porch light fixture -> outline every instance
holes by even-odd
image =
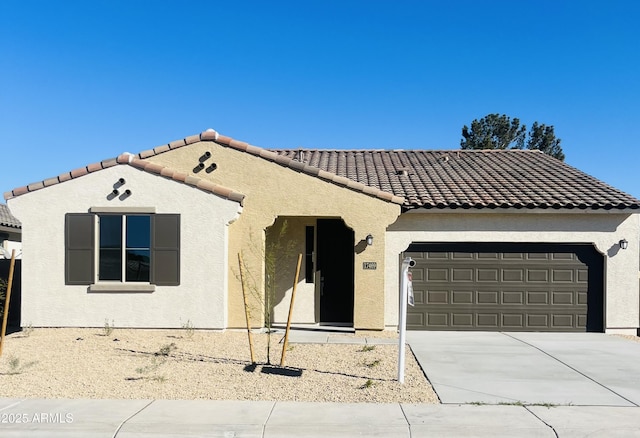
[[[627,249],[628,245],[628,241],[625,239],[623,239],[619,241],[619,245],[622,250]]]
[[[370,234],[369,233],[366,237],[366,242],[368,246],[371,246],[373,243],[373,236]]]

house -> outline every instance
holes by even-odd
[[[21,256],[21,224],[19,220],[13,216],[5,204],[0,204],[0,244],[10,255],[14,249],[15,251],[15,256],[18,260]]]
[[[286,322],[298,254],[303,254],[293,317],[298,324],[344,324],[363,331],[397,328],[400,260],[409,256],[418,262],[412,270],[415,305],[408,314],[409,328],[420,330],[586,331],[636,333],[639,325],[638,264],[640,201],[538,151],[267,150],[209,131],[135,154],[125,154],[5,193],[10,210],[22,221],[24,249],[22,320],[36,326],[103,326],[105,321],[124,327],[180,327],[188,321],[196,327],[217,329],[245,327],[245,296],[254,326],[262,326],[265,302],[273,306],[272,321]]]

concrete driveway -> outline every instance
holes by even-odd
[[[407,340],[431,383],[443,403],[534,404],[589,406],[640,406],[640,343],[611,335],[592,333],[515,333],[493,332],[420,332],[412,331],[407,333]]]

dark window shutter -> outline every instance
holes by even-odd
[[[151,269],[151,274],[150,283],[158,285],[167,285],[174,286],[180,284],[180,215],[176,214],[157,214],[152,216]]]
[[[94,258],[95,244],[95,231],[94,233],[95,222],[93,214],[78,214],[68,213],[65,218],[65,284],[70,285],[89,285],[94,283],[95,277],[95,262]]]

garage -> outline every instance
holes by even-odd
[[[402,256],[414,258],[416,266],[411,269],[413,279],[414,305],[408,307],[407,328],[411,330],[541,331],[572,332],[604,332],[603,285],[603,256],[590,244],[561,244],[455,243],[413,243]]]

